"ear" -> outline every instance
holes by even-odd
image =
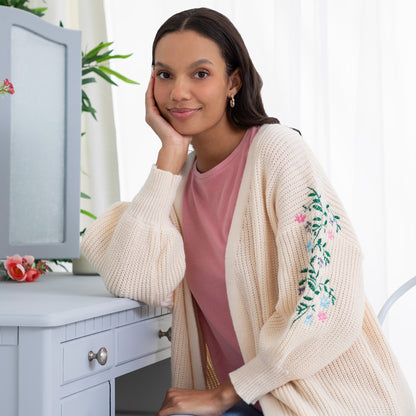
[[[229,82],[228,95],[231,96],[231,95],[235,96],[237,94],[240,89],[242,85],[241,73],[240,68],[237,68],[229,77]]]

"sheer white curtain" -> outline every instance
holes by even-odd
[[[121,196],[130,200],[141,187],[156,156],[159,146],[158,140],[144,122],[144,95],[150,74],[151,44],[157,28],[173,13],[187,8],[204,6],[213,8],[227,15],[242,33],[254,62],[264,81],[263,96],[268,113],[278,117],[282,123],[299,128],[326,170],[346,206],[360,239],[365,256],[364,273],[367,294],[377,312],[390,292],[416,273],[416,218],[414,214],[416,203],[414,184],[416,177],[416,133],[413,125],[416,91],[416,58],[411,41],[416,38],[416,26],[412,18],[416,13],[416,6],[413,0],[349,0],[259,0],[255,1],[221,0],[192,1],[188,0],[145,2],[134,0],[105,0],[109,38],[115,40],[117,50],[134,53],[133,57],[116,65],[115,69],[130,75],[142,84],[138,87],[124,85],[114,90]],[[402,357],[407,376],[416,392],[416,378],[410,370],[416,368],[416,359],[412,351],[415,340],[415,294],[409,294],[401,306],[393,309],[386,327],[386,332],[398,356]]]
[[[86,90],[91,100],[93,106],[97,111],[97,122],[89,115],[83,114],[82,131],[86,133],[82,140],[82,161],[81,190],[93,198],[89,200],[81,199],[81,207],[93,213],[97,216],[104,212],[107,207],[120,199],[115,128],[113,114],[113,108],[111,87],[97,76],[97,83],[87,85]],[[31,0],[30,7],[49,7],[43,18],[53,24],[58,25],[61,20],[66,29],[82,30],[82,45],[83,51],[90,50],[101,42],[107,42],[107,36],[103,0],[50,0],[46,2],[42,0]],[[81,219],[81,229],[91,224],[92,220],[82,214]]]

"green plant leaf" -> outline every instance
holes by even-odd
[[[88,211],[83,209],[80,210],[81,214],[83,214],[95,220],[98,218],[95,215]]]
[[[96,110],[92,107],[87,106],[83,104],[82,107],[82,112],[87,112],[91,114],[96,121],[97,119],[97,118],[95,114],[96,112]]]
[[[96,62],[99,63],[110,60],[111,59],[126,59],[133,55],[133,53],[129,53],[131,54],[123,55],[113,55],[106,57],[105,56],[98,58],[100,57],[97,57]]]
[[[90,78],[83,78],[82,81],[82,85],[88,84],[91,83],[95,83],[96,81],[97,80],[93,77],[88,77]]]
[[[92,56],[88,58],[84,56],[82,60],[82,66],[85,67],[93,63],[95,63],[100,59],[104,59],[110,57],[110,56],[113,51],[114,50],[110,49],[102,54],[97,54]]]
[[[85,193],[83,192],[81,192],[81,198],[86,199],[91,199],[91,197]]]
[[[92,70],[89,72],[93,72],[95,73],[109,83],[113,85],[117,86],[119,85],[115,83],[105,72],[98,68],[92,67],[88,69]]]
[[[106,43],[100,42],[97,46],[86,53],[85,56],[83,53],[83,57],[87,58],[91,58],[91,57],[96,55],[103,49],[113,44],[113,42],[108,42]]]
[[[99,66],[98,68],[103,71],[114,76],[127,83],[134,84],[138,85],[139,83],[128,78],[115,71],[110,68],[106,66]]]

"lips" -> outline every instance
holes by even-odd
[[[187,118],[193,115],[199,111],[201,109],[197,108],[172,108],[168,109],[169,112],[173,117],[181,119]]]

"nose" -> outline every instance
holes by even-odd
[[[172,101],[180,101],[189,100],[190,98],[190,88],[189,84],[185,78],[183,77],[177,77],[174,81],[173,85],[171,90],[170,97]]]

